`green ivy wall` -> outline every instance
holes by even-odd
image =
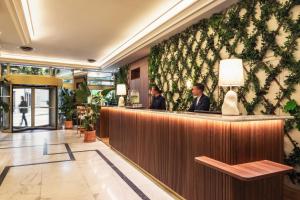
[[[267,0],[243,0],[222,13],[213,15],[211,18],[202,20],[178,34],[153,47],[149,57],[149,76],[150,84],[156,84],[163,90],[163,94],[167,100],[167,106],[169,110],[186,110],[192,99],[191,92],[186,88],[187,82],[202,82],[206,87],[205,92],[211,99],[213,110],[220,110],[224,95],[228,88],[218,88],[218,69],[220,60],[228,58],[239,58],[243,59],[245,75],[245,86],[237,89],[240,102],[240,110],[245,114],[283,114],[283,107],[287,101],[294,99],[300,105],[300,0],[279,1]],[[285,146],[286,152],[293,152],[297,144],[293,140],[300,142],[300,133],[289,126]]]

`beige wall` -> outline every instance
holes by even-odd
[[[130,64],[129,70],[128,73],[128,77],[129,89],[134,89],[138,91],[139,91],[140,97],[140,101],[145,107],[149,107],[148,85],[149,84],[148,77],[148,57],[145,57]],[[137,68],[140,68],[140,78],[132,80],[131,79],[130,75],[132,70]]]

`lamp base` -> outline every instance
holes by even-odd
[[[224,115],[235,116],[240,115],[238,108],[237,101],[237,93],[231,90],[230,90],[226,93],[222,107],[222,115]]]
[[[125,101],[123,96],[120,96],[118,102],[118,106],[120,107],[124,107],[125,105]]]

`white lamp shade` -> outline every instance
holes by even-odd
[[[126,95],[126,85],[124,84],[117,84],[117,90],[116,88],[117,92],[116,90],[117,95]]]
[[[243,64],[241,59],[226,59],[220,61],[219,74],[219,86],[243,86],[244,84]]]

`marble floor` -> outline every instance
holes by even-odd
[[[162,189],[109,147],[100,141],[93,143],[83,143],[83,137],[79,137],[74,130],[60,130],[54,131],[38,130],[33,132],[17,133],[9,134],[0,132],[0,200],[111,200],[131,200],[142,199],[165,200],[174,199],[174,196]]]

